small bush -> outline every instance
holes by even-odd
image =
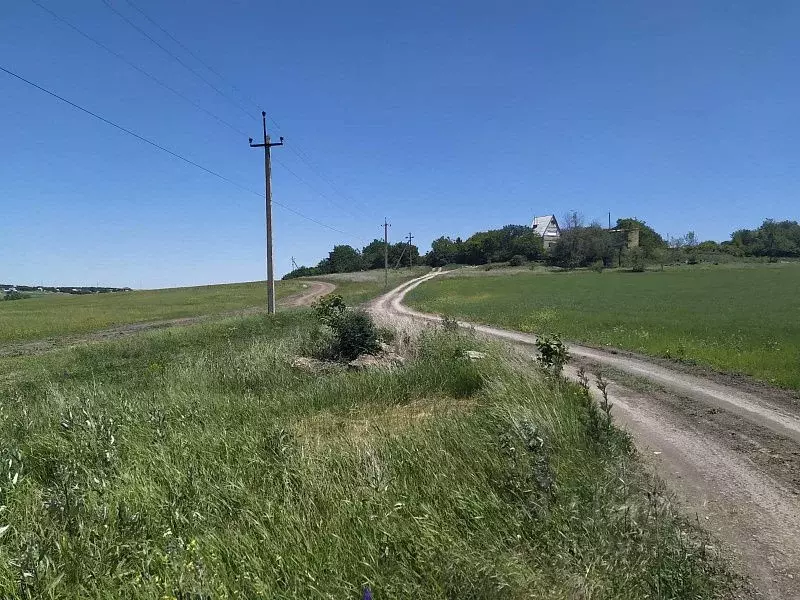
[[[316,317],[319,322],[335,329],[336,322],[343,316],[348,308],[340,295],[332,294],[321,298],[312,305],[313,310]]]
[[[552,336],[545,336],[539,337],[536,343],[537,348],[540,354],[539,359],[540,364],[546,369],[559,376],[569,358],[569,355],[566,347],[557,335]]]
[[[604,270],[604,264],[602,260],[598,260],[591,264],[590,269],[595,272],[600,273]]]
[[[447,315],[442,315],[441,320],[441,326],[444,331],[453,332],[458,331],[459,327],[458,321],[454,318]]]
[[[350,361],[362,354],[370,354],[376,352],[380,349],[378,331],[370,316],[364,310],[351,310],[345,312],[338,320],[337,325],[334,329],[335,336],[333,348],[333,354],[338,360]]]
[[[525,256],[517,254],[511,257],[509,261],[509,265],[515,267],[524,265],[527,261]]]
[[[380,348],[381,335],[390,337],[386,331],[380,332],[368,314],[362,310],[349,310],[340,295],[329,295],[321,299],[313,305],[313,311],[319,323],[325,327],[313,334],[308,341],[307,348],[319,358],[346,361],[353,360],[362,354],[376,353]]]

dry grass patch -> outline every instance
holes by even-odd
[[[357,407],[345,414],[326,411],[316,413],[297,422],[292,428],[292,432],[298,441],[308,449],[342,442],[357,445],[368,444],[377,439],[387,439],[406,433],[409,429],[426,425],[435,420],[462,416],[471,413],[478,404],[474,398],[459,399],[447,398],[417,399],[407,404],[390,406],[378,411],[373,407]]]

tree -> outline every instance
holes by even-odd
[[[648,257],[652,257],[656,248],[666,248],[667,244],[663,237],[643,221],[635,218],[623,218],[617,220],[615,228],[627,231],[635,229],[639,229],[639,245]]]
[[[460,245],[460,250],[457,254],[456,262],[475,265],[493,262],[502,262],[510,260],[512,256],[521,255],[530,260],[540,259],[544,252],[542,238],[534,232],[530,227],[522,225],[507,225],[500,229],[477,232]],[[456,249],[458,249],[458,240],[456,240]]]
[[[384,240],[375,239],[369,244],[363,248],[361,253],[362,259],[362,264],[365,269],[375,269],[384,268]]]
[[[765,256],[775,259],[779,257],[795,257],[800,256],[800,224],[795,221],[783,221],[777,222],[771,219],[766,219],[758,229],[753,230],[741,229],[733,232],[730,242],[725,242],[721,245],[725,250],[737,255],[752,256]]]
[[[715,241],[711,240],[707,240],[702,242],[697,245],[697,250],[704,252],[717,252],[721,249],[720,245]]]
[[[332,272],[337,273],[360,271],[362,266],[361,254],[355,249],[348,245],[335,245],[328,258]]]
[[[462,244],[460,240],[455,241],[447,237],[442,236],[431,243],[431,250],[426,256],[426,264],[433,267],[440,267],[452,263],[457,263],[462,253]]]
[[[586,227],[580,226],[571,228],[564,231],[557,243],[550,247],[548,259],[551,264],[565,268],[574,268],[588,266],[597,261],[602,261],[604,265],[611,266],[615,253],[615,243],[613,234],[597,224]]]
[[[284,280],[301,277],[311,276],[320,274],[319,270],[315,267],[300,266],[292,271],[283,276]]]
[[[564,214],[560,223],[562,231],[582,227],[585,225],[585,220],[583,214],[573,210]]]

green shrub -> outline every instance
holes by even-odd
[[[600,273],[604,270],[604,264],[602,260],[598,260],[591,264],[590,269],[595,272]]]
[[[527,261],[525,256],[518,254],[511,257],[509,261],[509,266],[520,266],[524,265]]]
[[[369,315],[363,310],[349,310],[340,295],[330,295],[322,298],[313,305],[315,317],[323,329],[314,332],[308,341],[308,346],[312,353],[320,358],[345,361],[353,360],[362,354],[376,353],[380,347],[381,334]]]
[[[334,330],[335,337],[332,349],[335,358],[345,361],[353,360],[362,354],[370,354],[379,351],[379,340],[378,331],[370,316],[362,309],[347,311],[340,317]]]
[[[321,298],[311,306],[318,321],[323,324],[335,328],[336,323],[344,314],[347,308],[346,304],[341,296],[337,294],[331,294]]]
[[[546,369],[557,375],[561,373],[565,364],[569,360],[569,355],[566,347],[557,335],[551,336],[542,336],[537,339],[536,346],[540,353],[539,360],[540,364]]]

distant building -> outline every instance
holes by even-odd
[[[539,216],[534,218],[531,226],[534,232],[541,236],[543,239],[544,248],[547,249],[559,240],[561,234],[559,225],[554,215],[546,215],[544,216]]]

